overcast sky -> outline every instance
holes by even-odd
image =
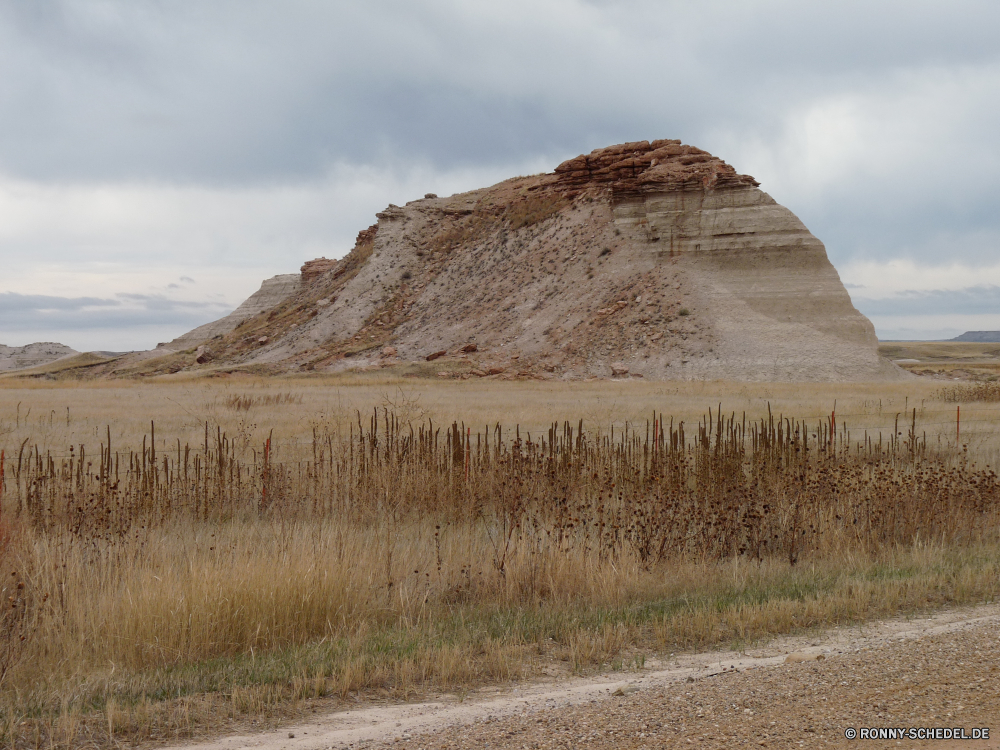
[[[1000,2],[960,2],[649,1],[509,0],[504,2],[268,0],[0,0],[0,344],[15,345],[50,339],[81,349],[120,350],[151,347],[229,311],[272,275],[293,272],[314,256],[340,257],[386,204],[485,186],[514,175],[548,171],[567,158],[622,141],[675,137],[710,151],[759,180],[762,188],[797,214],[822,241],[859,309],[872,319],[881,338],[940,338],[1000,326]]]

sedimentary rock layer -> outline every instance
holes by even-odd
[[[379,212],[377,224],[360,233],[354,250],[339,262],[320,259],[304,264],[301,283],[276,304],[188,334],[223,336],[213,346],[215,366],[267,365],[287,369],[324,370],[394,366],[432,361],[442,374],[466,377],[643,377],[656,379],[729,378],[749,380],[867,380],[906,377],[900,370],[878,356],[874,328],[853,306],[820,241],[791,213],[758,188],[758,182],[710,154],[677,141],[653,141],[612,146],[563,162],[553,173],[509,180],[493,187],[440,199],[433,195]]]

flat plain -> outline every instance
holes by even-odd
[[[938,341],[907,341],[893,342],[880,342],[879,353],[893,361],[901,367],[918,375],[950,379],[995,379],[1000,373],[1000,344],[992,343]]]

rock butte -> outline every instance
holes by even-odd
[[[340,261],[319,259],[305,263],[300,276],[275,276],[230,316],[192,331],[163,347],[171,370],[195,367],[193,346],[211,346],[211,367],[266,366],[269,372],[384,367],[417,361],[450,377],[721,379],[780,381],[854,381],[900,379],[908,375],[878,355],[874,326],[855,309],[821,242],[791,213],[758,188],[758,183],[709,153],[673,140],[619,144],[568,160],[549,174],[514,178],[488,188],[443,198],[432,195],[377,213],[378,223],[359,234],[354,249]]]
[[[76,350],[62,344],[53,342],[38,342],[15,348],[0,344],[0,372],[26,369],[49,363],[78,354]]]

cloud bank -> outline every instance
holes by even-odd
[[[493,4],[436,1],[320,3],[313,0],[138,3],[121,0],[70,0],[36,3],[0,0],[0,250],[0,292],[124,301],[123,293],[233,308],[271,274],[294,272],[305,259],[341,256],[379,209],[432,191],[442,194],[483,186],[513,175],[550,169],[563,159],[615,142],[673,136],[712,151],[755,178],[823,240],[862,312],[870,311],[880,336],[903,329],[937,333],[973,321],[1000,327],[988,295],[958,314],[957,290],[940,286],[938,269],[956,267],[976,275],[995,266],[1000,220],[994,207],[1000,187],[1000,47],[1000,6],[990,2],[913,2],[806,4],[782,0],[744,2],[594,2],[558,0]],[[153,346],[146,323],[93,319],[104,349]],[[45,316],[0,312],[0,342],[27,343]],[[876,294],[881,272],[907,263],[913,283]],[[205,322],[216,308],[187,306],[193,321]],[[162,330],[189,325],[163,311]],[[180,276],[199,280],[184,288]]]

